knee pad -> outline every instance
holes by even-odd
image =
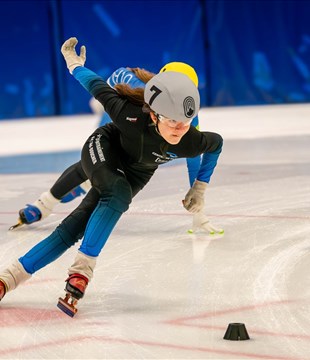
[[[122,213],[128,210],[130,204],[132,200],[132,190],[130,185],[128,181],[125,176],[117,171],[111,170],[108,166],[104,166],[94,173],[92,182],[93,186],[99,193],[100,197],[100,201],[106,203],[106,205],[115,210]]]
[[[130,204],[132,200],[132,193],[130,185],[126,179],[122,177],[118,177],[114,182],[110,192],[107,197],[104,188],[100,196],[102,201],[107,201],[107,206],[117,211],[122,213],[128,210]]]
[[[74,215],[76,214],[71,214],[65,219],[64,219],[60,225],[58,225],[54,232],[57,234],[57,235],[63,242],[68,248],[75,244],[75,243],[83,237],[85,229],[87,224],[88,218],[85,217],[84,219]]]

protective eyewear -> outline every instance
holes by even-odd
[[[155,115],[158,120],[164,124],[171,128],[175,128],[179,126],[180,125],[184,126],[188,126],[191,124],[192,120],[193,119],[188,119],[190,120],[186,121],[187,122],[179,121],[167,118],[162,115],[158,114],[155,111],[154,113]]]

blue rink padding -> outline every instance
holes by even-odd
[[[71,150],[73,151],[57,152],[38,154],[29,154],[6,156],[0,156],[0,174],[21,174],[44,173],[61,173],[69,166],[80,160],[80,150]],[[184,159],[177,159],[160,166],[166,166],[177,165],[186,160]]]
[[[20,174],[43,173],[63,172],[68,166],[80,160],[80,150],[71,150],[73,151],[58,152],[35,154],[26,154],[20,155],[4,156],[0,157],[0,174]]]

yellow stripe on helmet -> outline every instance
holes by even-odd
[[[167,71],[173,71],[182,73],[188,76],[194,83],[197,88],[198,86],[198,77],[196,72],[194,69],[194,68],[187,64],[182,62],[172,62],[163,66],[161,70],[160,69],[160,73]]]

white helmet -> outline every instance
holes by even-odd
[[[154,112],[167,118],[178,121],[187,122],[195,117],[198,113],[200,105],[200,98],[198,90],[192,80],[186,75],[180,72],[168,71],[155,75],[151,80],[146,83],[144,94],[144,100]]]

